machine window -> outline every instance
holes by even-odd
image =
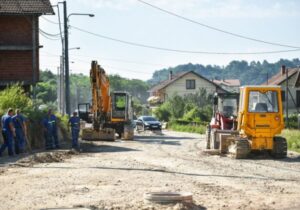
[[[115,106],[117,110],[125,110],[126,104],[126,95],[115,95]]]
[[[261,113],[274,112],[278,112],[278,96],[276,91],[268,91],[264,92],[256,91],[250,91],[249,94],[249,99],[248,112],[257,112]]]

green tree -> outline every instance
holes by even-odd
[[[23,89],[20,85],[14,85],[7,88],[0,92],[0,111],[2,114],[6,112],[8,108],[14,108],[14,109],[18,108],[24,110],[26,110],[32,107],[33,104],[31,99],[26,95]]]

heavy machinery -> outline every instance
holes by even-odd
[[[133,117],[132,102],[131,97],[128,92],[122,91],[118,91],[110,92],[110,84],[109,79],[106,74],[104,69],[97,64],[97,61],[92,61],[90,73],[90,78],[92,93],[92,103],[87,103],[79,104],[78,107],[79,117],[89,123],[92,123],[92,128],[87,128],[83,129],[82,135],[82,139],[89,140],[114,140],[116,132],[120,137],[127,139],[133,139],[133,128],[132,123]]]
[[[213,116],[210,123],[207,128],[207,149],[219,149],[219,146],[220,142],[218,136],[221,132],[223,135],[227,134],[227,135],[231,134],[236,133],[237,123],[238,102],[239,98],[239,94],[237,93],[215,93],[213,99]]]
[[[207,149],[217,150],[221,153],[229,153],[234,157],[238,159],[247,158],[250,153],[254,153],[260,151],[268,151],[274,158],[284,158],[287,154],[287,143],[285,138],[276,135],[281,133],[284,126],[281,95],[281,88],[278,86],[245,86],[240,88],[240,93],[238,111],[238,116],[236,121],[237,127],[234,126],[230,129],[224,127],[220,127],[216,124],[211,123],[207,132]]]

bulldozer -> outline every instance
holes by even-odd
[[[90,79],[92,94],[92,103],[82,103],[78,104],[78,109],[79,117],[83,120],[87,122],[92,124],[92,128],[84,128],[82,131],[82,139],[87,140],[115,140],[115,134],[118,134],[119,137],[128,140],[132,140],[134,135],[133,122],[133,108],[132,97],[128,92],[124,91],[116,91],[110,92],[110,84],[109,79],[105,71],[96,61],[92,61],[91,66],[90,75]]]
[[[236,105],[237,116],[234,116],[234,112],[232,108],[228,108],[228,105],[224,105],[224,99],[218,97],[214,99],[214,106],[218,106],[218,104],[223,104],[223,111],[218,110],[214,112],[213,118],[206,132],[207,146],[206,145],[207,151],[215,151],[216,153],[223,154],[229,153],[233,157],[237,159],[242,159],[247,158],[251,154],[259,153],[265,151],[271,154],[275,158],[285,158],[287,155],[287,142],[285,138],[278,136],[284,128],[283,113],[281,94],[281,90],[280,86],[244,86],[240,88],[240,95],[235,100],[240,102]],[[226,108],[231,114],[225,112]],[[222,99],[222,103],[218,102]]]

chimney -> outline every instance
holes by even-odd
[[[286,73],[286,69],[285,65],[282,65],[281,68],[281,75],[285,75]]]
[[[169,73],[169,80],[172,80],[173,78],[173,74],[171,70]]]

